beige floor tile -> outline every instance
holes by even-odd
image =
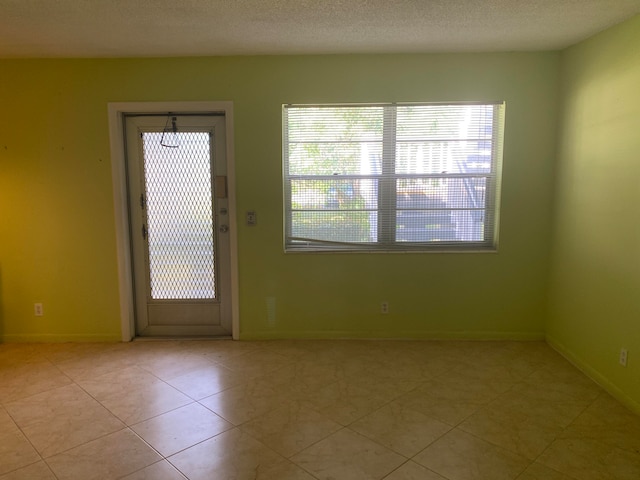
[[[82,380],[77,382],[84,390],[99,401],[109,397],[125,395],[133,389],[156,385],[163,381],[138,366],[130,366],[119,370],[104,374],[94,378]]]
[[[369,372],[360,372],[357,374],[351,375],[346,379],[350,384],[371,392],[376,396],[389,402],[398,398],[401,396],[414,390],[425,384],[424,380],[417,381],[398,378],[389,378],[383,379]]]
[[[238,343],[229,338],[213,338],[197,339],[176,340],[170,340],[166,343],[171,343],[175,345],[176,349],[191,354],[207,355],[227,346],[234,346],[231,344]],[[254,348],[259,348],[252,341],[251,344]]]
[[[455,399],[447,400],[444,395],[448,396],[452,395],[450,387],[446,387],[447,393],[443,393],[443,388],[436,387],[428,393],[419,388],[397,398],[395,402],[443,422],[453,426],[458,424],[484,405],[471,400]]]
[[[222,340],[222,341],[208,342],[211,344],[204,348],[198,348],[198,353],[199,353],[209,360],[221,364],[228,360],[241,355],[260,349],[259,342]]]
[[[447,478],[458,480],[513,480],[527,468],[529,461],[525,458],[475,437],[460,430],[456,429],[450,432],[417,455],[413,460]]]
[[[0,432],[6,432],[12,429],[17,429],[17,426],[14,421],[3,406],[0,404]]]
[[[404,407],[397,403],[387,405],[351,424],[349,428],[406,457],[412,457],[450,430],[451,426],[408,408]]]
[[[183,450],[233,427],[234,426],[200,404],[194,403],[155,417],[130,427],[162,455],[166,457]]]
[[[222,391],[226,389],[243,383],[242,377],[232,372],[224,366],[212,363],[203,368],[190,372],[190,373],[167,380],[167,383],[171,385],[183,393],[196,400],[199,400]]]
[[[429,379],[436,378],[447,374],[454,371],[459,367],[465,365],[463,358],[469,357],[469,353],[460,354],[456,348],[450,349],[437,348],[433,351],[430,347],[424,348],[424,342],[417,342],[409,351],[415,361],[420,363],[422,367],[422,374]],[[389,356],[394,356],[392,351]]]
[[[408,461],[383,479],[386,480],[448,480],[443,477],[428,469],[411,461]]]
[[[481,355],[486,355],[486,352],[490,350],[489,342],[484,341],[480,342],[462,340],[458,341],[452,340],[434,340],[428,341],[417,340],[405,342],[399,347],[403,349],[410,349],[414,352],[432,358],[436,358],[447,359],[450,365],[456,367],[466,359],[474,359]],[[391,348],[398,348],[397,342],[392,342],[396,344],[391,346]]]
[[[538,462],[574,478],[582,480],[637,480],[640,476],[640,453],[634,452],[611,446],[598,440],[576,437],[578,438],[562,438],[557,440],[539,457]]]
[[[496,341],[498,342],[488,342],[482,353],[473,357],[464,356],[466,366],[461,369],[469,374],[473,374],[477,378],[482,378],[487,380],[510,381],[522,381],[543,365],[545,357],[540,352],[538,342],[531,342],[531,345],[525,345],[525,342]]]
[[[143,359],[136,364],[161,379],[166,381],[210,366],[212,362],[202,355],[189,353],[182,351],[170,352],[159,354]]]
[[[128,367],[134,365],[134,358],[126,349],[111,346],[102,348],[96,347],[95,353],[85,353],[60,362],[56,362],[56,366],[65,374],[75,381],[88,380],[110,373],[119,371]]]
[[[563,474],[543,465],[538,463],[534,463],[527,468],[524,473],[517,477],[517,480],[578,480]]]
[[[257,478],[267,478],[261,473],[275,467],[285,459],[261,443],[236,428],[214,437],[168,458],[169,461],[191,480],[233,480],[253,480]]]
[[[343,429],[293,456],[291,460],[319,479],[324,480],[343,479],[347,480],[381,479],[405,462],[406,458],[348,429]]]
[[[179,472],[176,468],[167,461],[164,460],[153,464],[129,475],[121,479],[124,480],[184,480],[187,478]]]
[[[312,349],[309,353],[296,361],[297,365],[309,364],[318,366],[334,373],[335,378],[340,380],[347,379],[357,376],[369,369],[371,362],[376,360],[377,356],[370,351],[364,350],[355,343],[351,349],[346,349],[336,343],[332,342],[325,345],[326,349],[317,348]]]
[[[352,384],[347,380],[341,380],[318,390],[305,398],[320,413],[340,424],[346,426],[361,418],[386,404],[387,400],[374,394],[370,391]]]
[[[561,389],[556,389],[551,385],[535,385],[527,383],[523,383],[513,387],[511,390],[500,396],[490,404],[492,408],[499,411],[506,411],[531,417],[543,418],[550,424],[562,427],[566,427],[577,418],[594,399],[591,395],[582,397],[570,394]]]
[[[295,402],[277,409],[244,424],[242,430],[284,456],[289,457],[342,428],[339,424],[318,413],[299,402]]]
[[[304,357],[313,351],[313,346],[315,342],[312,340],[290,340],[282,339],[280,340],[270,340],[251,342],[259,347],[269,351],[275,352],[286,357],[291,360],[298,362]]]
[[[282,388],[286,388],[295,393],[295,398],[301,399],[337,381],[347,379],[347,374],[344,370],[344,366],[338,363],[327,362],[321,363],[310,360],[305,357],[303,360],[289,364],[269,374],[268,379],[269,382]]]
[[[100,402],[116,416],[129,426],[183,406],[193,402],[191,398],[185,395],[166,383],[162,382],[130,390],[126,395],[117,394],[109,395]]]
[[[0,433],[0,474],[6,473],[38,461],[42,458],[22,433],[17,430],[12,432],[4,432]]]
[[[185,354],[184,342],[170,339],[152,339],[145,337],[139,337],[129,344],[132,347],[128,350],[135,359],[135,363],[138,364],[158,358],[169,355],[178,355]],[[191,353],[187,349],[186,353]]]
[[[118,430],[122,429],[125,425],[106,409],[76,385],[62,387],[35,395],[6,405],[7,410],[28,439],[42,456],[46,458]]]
[[[512,387],[510,383],[479,380],[459,372],[453,373],[427,382],[412,391],[397,398],[398,403],[451,425],[455,426],[483,406],[487,404]]]
[[[244,354],[221,360],[219,362],[233,372],[245,379],[249,379],[257,377],[261,377],[282,368],[291,363],[291,360],[283,355],[263,348],[261,348]]]
[[[17,364],[7,368],[3,368],[0,372],[0,404],[6,403],[24,398],[63,386],[72,384],[72,380],[51,363],[47,361],[32,362],[34,363]]]
[[[56,478],[44,461],[41,461],[0,476],[0,480],[56,480]]]
[[[314,340],[306,342],[306,347],[308,351],[308,355],[303,356],[300,360],[313,361],[320,363],[344,363],[346,361],[348,365],[358,365],[358,369],[366,367],[368,361],[372,358],[371,349],[375,344],[374,342],[353,340],[347,343],[337,340]]]
[[[112,478],[175,480],[187,478],[175,467],[179,462],[192,479],[310,480],[358,478],[396,480],[627,480],[640,478],[640,416],[623,407],[543,342],[407,341],[383,340],[182,341],[164,340],[124,343],[0,344],[0,479],[52,480]],[[115,417],[115,413],[139,431],[146,441]],[[448,429],[457,426],[437,439],[440,427]],[[162,458],[151,445],[177,463]],[[45,454],[44,463],[34,444]]]
[[[99,405],[99,403],[75,384],[71,384],[57,388],[31,396],[27,399],[23,399],[5,404],[5,408],[11,419],[19,426],[23,428],[27,426],[45,421],[50,419],[58,414],[64,413],[70,411],[74,413],[82,405]]]
[[[236,386],[200,400],[201,404],[235,425],[239,425],[289,403],[293,401],[289,392],[266,382],[257,381]]]
[[[8,344],[4,343],[0,345],[0,378],[4,377],[2,373],[15,367],[35,363],[41,363],[49,361],[45,353],[46,348],[41,344],[24,344],[20,343]]]
[[[389,379],[416,382],[421,382],[432,378],[436,372],[441,373],[440,369],[435,368],[436,359],[430,360],[424,359],[420,360],[409,352],[396,351],[393,355],[384,356],[380,355],[367,361],[366,368],[363,373],[384,382]]]
[[[605,392],[602,392],[580,416],[575,420],[574,424],[580,424],[604,427],[618,427],[628,425],[635,429],[640,427],[640,415],[633,412]]]
[[[537,458],[553,441],[562,431],[561,427],[543,417],[526,415],[522,413],[502,409],[490,404],[472,415],[459,425],[460,429],[531,460]]]
[[[161,460],[160,456],[129,429],[124,429],[49,458],[47,462],[59,480],[108,480],[120,478]]]
[[[475,380],[485,382],[494,382],[515,384],[522,381],[534,371],[534,367],[527,364],[509,363],[494,363],[479,357],[480,358],[468,359],[470,363],[461,367],[454,369],[452,373],[461,373]]]
[[[604,392],[588,408],[583,411],[561,436],[571,438],[583,438],[597,440],[611,446],[637,453],[640,452],[640,416],[635,414]]]
[[[124,352],[125,354],[131,350],[130,345],[118,342],[71,342],[69,343],[60,343],[44,344],[44,354],[48,360],[55,364],[59,364],[71,360],[100,358],[101,354],[107,354],[111,352]]]
[[[40,456],[10,417],[4,409],[0,406],[0,475],[31,464],[40,460]]]
[[[265,469],[259,469],[254,480],[315,480],[317,479],[296,465],[289,461],[285,461],[269,467]]]
[[[556,356],[555,358],[542,365],[533,373],[525,379],[526,382],[535,385],[542,383],[546,386],[563,393],[581,398],[588,397],[593,400],[603,390],[587,377],[579,370],[563,358]]]

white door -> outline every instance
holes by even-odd
[[[231,334],[230,265],[225,147],[225,117],[220,115],[186,114],[125,115],[127,169],[134,284],[136,335],[143,336],[224,336]]]

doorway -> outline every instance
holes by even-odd
[[[227,299],[229,288],[228,207],[227,203],[224,117],[219,115],[192,115],[168,113],[164,115],[125,115],[126,149],[135,298],[136,336],[172,336],[231,335],[231,324]]]
[[[229,129],[232,110],[230,102],[216,102],[217,109],[194,108],[192,101],[179,104],[109,104],[112,143],[121,146],[121,159],[114,155],[114,186],[120,272],[121,310],[123,314],[123,341],[136,336],[196,336],[237,337],[237,261],[234,212],[232,145]],[[162,105],[170,107],[162,112]]]

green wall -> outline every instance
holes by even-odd
[[[558,158],[559,163],[550,315],[546,329],[549,341],[635,409],[640,411],[640,77],[640,15],[564,52],[562,56],[562,80],[561,136]],[[622,346],[628,349],[628,365],[625,369],[617,363]]]
[[[120,339],[120,325],[115,231],[107,113],[107,102],[150,101],[226,100],[234,101],[238,223],[240,338],[327,337],[400,337],[543,338],[549,263],[552,197],[560,68],[558,53],[502,53],[497,54],[247,57],[152,59],[0,60],[0,334],[5,341]],[[499,253],[429,254],[284,254],[282,244],[281,111],[282,103],[341,102],[448,101],[505,100],[507,104]],[[257,210],[260,225],[248,228],[243,221],[246,210]],[[33,303],[43,301],[45,316],[34,317]],[[389,301],[390,314],[380,314],[380,301]]]

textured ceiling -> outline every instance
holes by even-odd
[[[0,0],[0,57],[123,57],[279,54],[367,53],[555,50],[574,44],[640,12],[640,0],[173,0]]]

